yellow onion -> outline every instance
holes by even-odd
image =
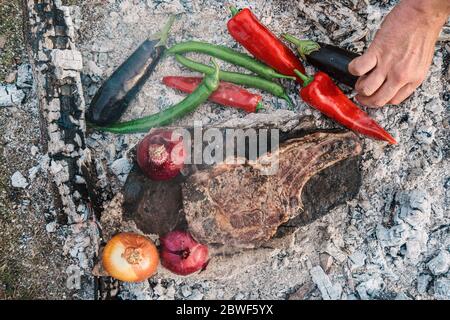
[[[120,233],[113,237],[107,244],[104,250],[102,261],[105,269],[109,275],[119,280],[126,282],[141,282],[149,278],[155,273],[159,263],[159,257],[157,249],[153,242],[145,237],[134,233]]]

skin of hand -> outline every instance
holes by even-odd
[[[349,66],[350,73],[360,77],[357,82],[355,88],[358,94],[356,100],[367,107],[381,107],[387,104],[398,105],[412,94],[416,88],[420,86],[426,77],[434,54],[435,45],[441,29],[447,20],[450,13],[450,0],[403,0],[387,15],[369,48],[365,54],[353,60]]]

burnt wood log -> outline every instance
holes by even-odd
[[[75,223],[83,221],[88,213],[88,202],[92,203],[90,197],[94,195],[92,190],[88,191],[85,177],[90,171],[89,151],[85,144],[85,132],[86,128],[84,117],[85,105],[80,76],[82,65],[81,53],[77,50],[74,41],[75,33],[68,7],[62,6],[60,1],[23,1],[25,21],[25,32],[30,60],[32,67],[41,114],[41,141],[52,162],[50,166],[54,184],[58,191],[56,195],[67,223]],[[98,209],[97,203],[93,201],[94,207]],[[76,198],[77,193],[82,196]]]
[[[63,6],[61,1],[41,0],[22,0],[24,16],[24,31],[29,59],[32,67],[35,88],[40,110],[41,143],[50,160],[49,171],[54,187],[55,206],[59,213],[57,219],[59,224],[68,225],[64,250],[83,253],[83,264],[72,254],[72,271],[66,270],[74,284],[69,286],[70,280],[66,280],[70,289],[81,289],[81,287],[91,286],[92,282],[90,271],[96,257],[99,230],[94,222],[96,218],[94,214],[100,215],[101,205],[96,196],[96,175],[91,165],[90,153],[85,144],[86,127],[84,118],[85,106],[80,75],[82,67],[82,57],[75,45],[75,33],[69,7]],[[89,238],[89,245],[82,244]]]

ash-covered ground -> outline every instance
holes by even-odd
[[[445,33],[438,44],[428,78],[412,97],[400,106],[368,112],[400,142],[397,146],[388,146],[381,142],[365,139],[362,165],[363,185],[356,199],[335,209],[322,219],[300,229],[291,237],[286,238],[278,247],[243,251],[233,256],[214,256],[205,272],[189,277],[177,277],[160,267],[157,275],[148,282],[137,284],[121,284],[120,297],[127,299],[428,299],[450,299],[450,215],[449,124],[450,74],[449,68],[450,46]],[[228,3],[210,0],[190,1],[178,0],[156,1],[123,0],[82,3],[72,6],[70,11],[78,33],[76,45],[83,55],[82,81],[87,104],[101,84],[128,55],[147,37],[159,31],[170,14],[177,14],[178,18],[172,30],[169,45],[186,40],[201,40],[241,49],[226,32],[226,22],[229,17]],[[386,13],[395,5],[396,1],[307,1],[240,1],[231,2],[238,7],[250,7],[265,25],[278,34],[288,32],[299,37],[328,42],[362,52],[370,42]],[[131,166],[131,150],[144,135],[119,136],[89,132],[86,138],[100,176],[100,186],[107,198],[119,193]],[[153,113],[181,100],[183,96],[161,84],[161,78],[166,75],[193,74],[177,65],[173,57],[167,57],[160,64],[124,117],[130,119]],[[201,120],[205,125],[246,116],[241,112],[220,107],[208,103],[199,108],[194,114],[179,121],[179,125],[189,125],[194,120]],[[24,175],[25,182],[17,174],[9,179],[7,188],[22,193],[35,189],[35,180],[29,177],[28,169],[6,158],[16,146],[5,144],[3,152],[11,174],[18,170]],[[284,81],[295,104],[295,112],[300,115],[312,115],[319,128],[335,127],[333,123],[299,100],[297,87]],[[120,230],[132,230],[133,226],[120,222],[113,204],[103,212],[101,224],[105,238]],[[76,254],[70,258],[70,244],[66,244],[66,250],[55,249],[64,262],[68,254],[72,264],[89,271],[95,263]],[[263,94],[266,116],[276,111],[282,114],[289,112],[285,102]],[[63,237],[65,226],[57,221],[50,225],[51,214],[46,217],[48,230]],[[48,199],[31,197],[37,208],[48,206]],[[21,113],[0,110],[0,117],[22,117]],[[93,297],[93,286],[87,286],[79,297]],[[25,204],[20,205],[29,215],[37,212]],[[35,176],[46,176],[44,164]],[[26,133],[18,132],[11,138],[26,137]],[[50,291],[60,287],[60,283],[48,286]],[[31,139],[24,139],[23,144],[31,147]],[[29,103],[16,107],[20,110],[29,107]],[[192,55],[206,62],[205,56]],[[66,273],[66,266],[61,266],[61,274]],[[222,68],[234,69],[222,62]]]

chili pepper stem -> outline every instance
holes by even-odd
[[[264,106],[262,102],[259,102],[257,106],[256,105],[256,109],[255,112],[259,112],[260,110],[264,110]]]
[[[233,17],[237,15],[239,12],[239,11],[235,6],[231,6],[230,9],[231,12]]]
[[[282,99],[283,99],[288,103],[289,107],[289,109],[293,109],[294,105],[291,98],[285,93],[284,94],[282,97]]]
[[[274,78],[279,79],[283,79],[296,80],[296,77],[292,76],[289,76],[280,74],[276,74],[275,76],[274,74]]]
[[[219,76],[220,72],[220,68],[218,64],[214,58],[211,58],[211,63],[213,66],[215,71],[214,72],[214,78],[212,79],[205,77],[204,82],[205,85],[213,92],[217,90],[218,86]]]
[[[314,81],[314,77],[309,76],[305,75],[296,69],[293,71],[300,77],[303,82],[303,87],[305,87],[309,85],[310,83]]]
[[[321,47],[318,43],[311,40],[301,40],[289,34],[283,34],[282,37],[296,46],[298,51],[302,58],[302,59],[306,60],[306,56],[311,54],[312,52],[320,50]]]
[[[156,46],[166,46],[169,35],[170,30],[175,20],[175,15],[171,15],[169,18],[168,22],[166,24],[163,28],[158,35],[160,37],[160,41],[159,42]]]

